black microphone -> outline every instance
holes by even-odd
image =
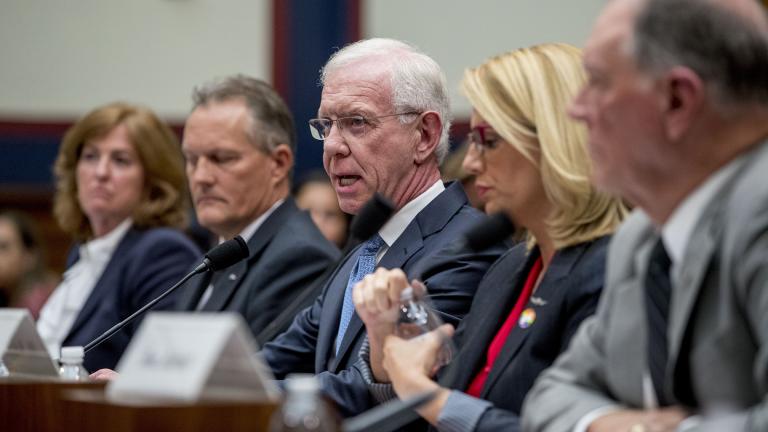
[[[376,193],[360,210],[353,220],[350,227],[350,234],[345,246],[341,253],[341,257],[337,263],[328,267],[324,273],[310,286],[303,291],[273,320],[256,336],[256,341],[259,346],[263,345],[285,331],[299,312],[312,304],[315,298],[319,296],[327,280],[339,264],[345,260],[347,256],[355,247],[375,234],[389,219],[395,210],[394,205],[387,199]]]
[[[352,221],[350,228],[350,237],[345,246],[343,255],[345,255],[361,242],[365,241],[377,233],[380,228],[390,219],[395,210],[394,204],[380,194],[376,193],[360,210]]]
[[[195,274],[209,270],[216,271],[226,268],[248,257],[250,253],[246,242],[242,237],[237,236],[232,239],[224,242],[216,246],[207,252],[204,257],[203,262],[193,270],[193,274]]]
[[[247,244],[239,235],[216,246],[206,253],[203,259],[202,263],[169,289],[117,324],[109,329],[84,347],[84,352],[88,352],[113,335],[137,317],[141,315],[175,290],[193,276],[208,271],[216,271],[230,266],[248,257],[249,251]]]
[[[506,239],[514,233],[515,227],[511,221],[504,213],[499,212],[485,218],[471,227],[464,235],[461,241],[455,246],[457,250],[467,249],[476,252],[482,251]]]

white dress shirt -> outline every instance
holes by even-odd
[[[80,246],[78,262],[64,272],[62,281],[49,298],[42,309],[37,324],[37,328],[51,355],[55,359],[59,359],[61,345],[69,333],[76,319],[112,257],[118,245],[132,225],[131,219],[126,219],[109,233],[101,237],[92,240]]]
[[[382,227],[378,233],[385,243],[378,252],[376,258],[377,264],[386,252],[394,243],[418,214],[441,193],[446,189],[442,180],[438,180],[429,188],[421,194],[409,202],[393,215]]]

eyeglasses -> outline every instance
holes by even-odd
[[[491,150],[496,148],[501,138],[493,136],[493,129],[489,126],[476,126],[469,132],[468,137],[470,144],[474,145],[479,154],[483,155],[486,150]]]
[[[340,132],[345,132],[355,138],[362,138],[373,126],[373,121],[384,118],[406,115],[418,115],[422,113],[413,111],[408,112],[385,115],[373,117],[366,117],[359,115],[350,116],[337,118],[338,119],[320,118],[310,119],[309,124],[312,137],[318,140],[324,140],[330,135],[333,124],[336,123]]]

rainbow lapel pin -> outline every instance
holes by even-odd
[[[521,313],[518,324],[520,328],[525,329],[533,325],[536,319],[536,311],[532,308],[527,308]]]

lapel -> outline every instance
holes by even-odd
[[[465,331],[460,349],[460,353],[440,381],[442,385],[461,390],[466,390],[477,372],[484,366],[489,345],[500,328],[503,321],[509,314],[524,285],[523,276],[529,271],[539,254],[537,249],[528,253],[524,245],[518,245],[520,252],[517,256],[525,254],[526,256],[510,260],[510,264],[518,263],[522,264],[502,272],[494,272],[493,277],[483,281],[478,291],[477,306],[473,305],[469,315],[465,319],[468,327]],[[479,321],[471,321],[473,312]]]
[[[524,329],[517,322],[513,328],[504,344],[501,352],[492,367],[481,394],[481,398],[488,394],[499,379],[504,373],[508,364],[512,362],[531,333],[542,326],[536,326],[536,321],[546,319],[548,312],[555,306],[546,307],[550,302],[554,302],[558,292],[569,289],[567,278],[573,267],[590,244],[581,244],[576,246],[557,251],[549,265],[538,288],[534,291],[523,310],[532,309],[535,313],[536,318],[532,326]],[[522,287],[533,264],[540,254],[538,249],[531,253],[525,268],[530,269],[519,276],[518,285]],[[512,306],[517,299],[517,295],[510,303],[507,314],[511,311]],[[545,301],[533,301],[534,298]]]
[[[285,220],[295,212],[299,211],[293,200],[289,197],[268,216],[248,241],[249,255],[248,259],[222,270],[222,274],[215,277],[216,283],[210,298],[203,308],[204,311],[221,311],[227,308],[249,268],[255,265],[264,250],[284,224]]]
[[[620,395],[630,406],[642,407],[644,403],[642,377],[647,368],[647,322],[645,308],[645,277],[652,248],[658,238],[655,228],[648,220],[639,230],[641,239],[636,242],[629,241],[626,252],[630,261],[627,277],[618,280],[612,296],[617,301],[611,304],[613,310],[605,338],[609,340],[619,339],[622,343],[613,350],[607,351],[609,381],[615,394]]]
[[[319,324],[316,358],[316,367],[320,370],[324,370],[330,358],[334,356],[334,343],[338,328],[344,296],[349,277],[356,263],[362,244],[356,247],[348,256],[330,279],[329,285],[325,292]],[[352,332],[353,324],[358,317],[354,314],[345,334],[345,345],[341,346],[337,358],[342,357],[344,351],[350,343],[346,336]],[[336,367],[337,362],[335,358],[330,366]]]
[[[402,234],[386,252],[379,262],[376,267],[381,267],[389,269],[396,268],[402,268],[409,258],[410,258],[423,247],[423,236],[420,229],[417,224],[411,223]],[[346,355],[348,350],[354,346],[359,334],[364,331],[364,325],[355,312],[352,317],[346,331],[338,353],[332,364],[332,371],[335,372],[340,362]],[[336,317],[340,316],[341,307],[343,300],[343,292],[335,305]],[[355,262],[357,259],[357,254],[355,254]],[[352,268],[347,274],[347,279]]]
[[[99,279],[79,313],[64,343],[83,328],[91,319],[98,307],[110,297],[113,303],[119,294],[120,282],[122,273],[120,270],[125,264],[131,251],[136,243],[140,240],[142,233],[132,226],[121,240],[118,245]],[[105,327],[98,332],[105,330],[110,326],[117,323],[91,323],[94,324],[100,324]],[[80,257],[76,252],[72,261],[73,265]]]
[[[701,291],[704,279],[719,245],[719,240],[722,229],[722,203],[726,201],[723,193],[731,188],[726,185],[715,196],[697,223],[686,248],[684,257],[681,265],[673,267],[671,278],[673,287],[671,297],[668,337],[668,344],[669,355],[667,372],[668,376],[674,368],[680,356],[680,350],[690,321],[690,317]]]
[[[402,268],[408,273],[406,266],[410,259],[423,248],[425,238],[439,231],[450,221],[453,216],[467,201],[466,195],[458,182],[450,182],[444,191],[429,203],[408,225],[405,230],[389,248],[376,266],[389,269],[396,268]],[[363,323],[355,313],[351,319],[338,353],[331,365],[331,371],[335,372],[349,349],[355,345],[359,335],[364,329]],[[339,298],[332,304],[337,322],[340,315],[343,294],[343,290]],[[351,266],[349,272],[340,273],[347,277],[344,281],[345,287],[351,270]],[[357,254],[355,254],[353,264],[357,259]]]

